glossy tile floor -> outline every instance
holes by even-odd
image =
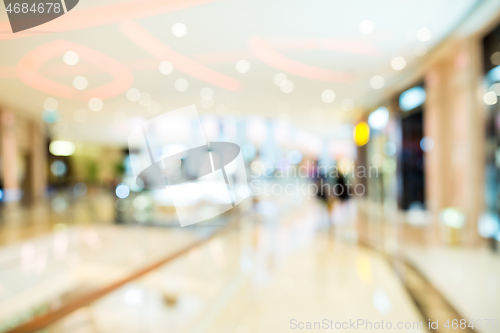
[[[79,225],[93,225],[112,224],[114,219],[115,203],[115,198],[106,191],[93,189],[85,197],[73,198],[63,195],[54,196],[51,200],[46,200],[35,205],[28,206],[22,203],[11,206],[3,204],[0,210],[0,246],[31,239],[32,238],[52,232],[61,224],[68,226]]]
[[[425,248],[412,246],[405,249],[406,256],[419,270],[423,272],[448,301],[454,305],[458,312],[467,318],[481,321],[481,328],[476,329],[481,332],[488,333],[498,332],[500,327],[500,256],[487,249],[437,248]],[[492,320],[496,320],[496,326]]]
[[[306,329],[308,324],[325,326],[360,320],[376,323],[392,323],[391,331],[426,332],[428,324],[386,257],[379,253],[356,244],[357,216],[354,202],[339,208],[333,219],[337,225],[333,228],[327,228],[324,208],[315,201],[299,197],[265,197],[245,214],[234,213],[224,216],[234,224],[204,245],[105,296],[48,327],[44,332],[211,332],[216,333],[287,332]],[[61,307],[68,301],[118,280],[196,240],[207,229],[169,228],[112,225],[112,198],[105,196],[99,200],[101,205],[88,200],[76,204],[63,214],[47,212],[41,220],[42,227],[23,227],[22,216],[1,227],[4,245],[0,249],[0,324],[0,331],[6,331],[25,317]],[[450,251],[404,245],[404,253],[466,318],[495,317],[500,313],[498,300],[500,281],[498,257],[484,250]],[[62,224],[69,216],[78,217],[69,223]],[[91,223],[92,216],[99,216],[99,223]],[[371,331],[361,324],[356,331]],[[395,329],[398,324],[407,325],[406,329]],[[37,216],[32,212],[23,212],[24,216]],[[350,325],[337,330],[354,330]],[[478,330],[489,333],[493,330]]]
[[[340,240],[340,236],[323,230],[319,207],[313,204],[304,204],[292,210],[282,206],[280,210],[289,212],[285,215],[277,213],[261,217],[259,224],[250,218],[242,219],[238,228],[227,232],[175,262],[105,297],[91,306],[81,310],[50,328],[52,332],[291,332],[294,322],[320,322],[326,319],[335,323],[360,319],[374,322],[412,323],[421,322],[425,325],[424,320],[386,261],[378,254]],[[424,332],[425,327],[409,331]]]

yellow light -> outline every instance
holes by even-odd
[[[359,255],[356,260],[356,263],[358,276],[362,283],[366,284],[370,284],[372,281],[372,270],[370,260],[367,255]]]
[[[68,156],[72,155],[75,151],[76,150],[75,145],[71,142],[67,141],[55,140],[57,141],[52,141],[49,146],[49,151],[50,151],[52,155],[59,156]]]
[[[354,130],[353,134],[356,145],[361,146],[365,145],[369,141],[370,133],[370,129],[367,123],[363,122],[357,124]]]

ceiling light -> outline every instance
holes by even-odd
[[[429,40],[432,38],[432,34],[428,28],[424,27],[420,29],[419,29],[416,34],[416,38],[420,41],[424,42]]]
[[[97,98],[93,98],[89,101],[88,105],[91,110],[96,112],[101,110],[103,107],[103,103],[101,99]]]
[[[162,61],[159,66],[159,70],[161,74],[166,75],[168,75],[172,73],[174,68],[172,63],[168,61]]]
[[[374,23],[370,20],[364,20],[360,23],[359,28],[359,30],[363,33],[367,34],[372,32],[374,29]]]
[[[79,58],[78,54],[72,51],[68,51],[64,54],[63,59],[63,60],[66,64],[70,65],[74,65],[78,64],[79,60]]]
[[[322,101],[326,103],[332,103],[335,99],[336,96],[333,90],[327,89],[322,92],[321,97]]]
[[[373,89],[380,89],[384,86],[385,82],[384,78],[382,76],[378,75],[375,76],[370,79],[370,84]]]
[[[292,92],[294,88],[294,84],[290,80],[287,80],[283,81],[280,87],[281,91],[284,93],[288,93]]]
[[[286,75],[282,73],[279,73],[274,76],[274,80],[273,80],[275,84],[276,85],[280,87],[281,86],[283,82],[287,80],[287,76]]]
[[[73,86],[78,90],[85,90],[88,86],[88,81],[85,77],[81,76],[78,76],[74,78],[73,82]]]
[[[398,56],[394,58],[393,58],[391,62],[391,67],[395,70],[399,70],[397,71],[404,69],[406,66],[406,61],[402,56]]]
[[[178,22],[173,25],[171,29],[172,34],[177,37],[182,37],[186,35],[187,33],[187,28],[185,24]]]
[[[250,63],[246,60],[239,60],[236,64],[236,69],[238,72],[243,74],[248,72],[250,69]]]

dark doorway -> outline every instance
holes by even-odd
[[[420,110],[415,110],[409,115],[401,119],[401,152],[399,156],[400,160],[400,187],[401,185],[399,199],[401,208],[407,210],[413,204],[417,204],[423,207],[425,202],[425,185],[424,162],[424,155],[420,145],[423,135],[423,113],[420,107]]]

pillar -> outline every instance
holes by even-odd
[[[16,118],[13,112],[6,110],[1,110],[0,114],[0,118],[2,153],[2,174],[4,190],[4,201],[9,202],[18,200],[20,191],[19,180],[17,171],[18,169],[18,159],[16,133]]]
[[[36,202],[44,197],[47,184],[47,154],[46,139],[42,129],[42,125],[33,121],[28,124],[30,131],[30,155],[31,157],[29,161],[30,164],[28,169],[30,173],[30,182],[29,186],[31,199]]]
[[[427,208],[437,217],[442,209],[449,207],[459,207],[466,215],[466,224],[460,234],[461,244],[476,244],[480,239],[477,230],[477,222],[484,205],[484,128],[484,108],[477,93],[482,80],[480,52],[481,48],[480,41],[476,38],[468,38],[455,44],[448,52],[433,63],[426,77],[426,86],[427,98],[423,132],[434,140],[436,147],[425,155]],[[440,230],[439,221],[436,217],[432,229],[436,234]]]

